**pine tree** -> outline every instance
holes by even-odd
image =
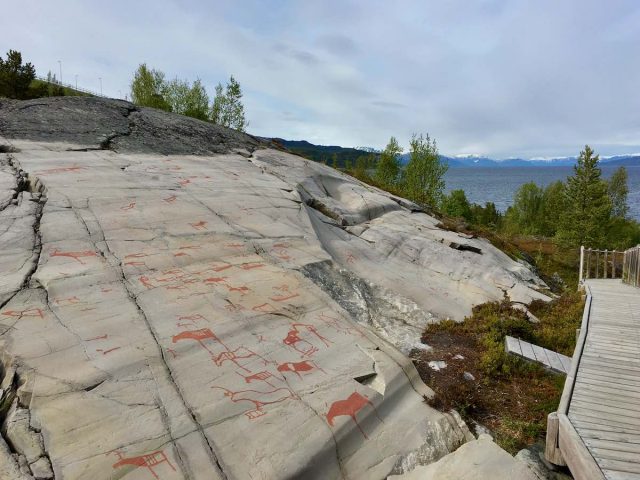
[[[584,150],[580,152],[577,163],[574,167],[574,174],[567,179],[567,185],[565,191],[565,209],[560,218],[560,222],[556,237],[562,245],[576,247],[583,245],[597,247],[603,246],[606,236],[606,227],[610,219],[612,207],[608,192],[607,183],[601,179],[601,171],[598,166],[599,158],[587,144]]]
[[[392,186],[397,183],[400,170],[400,164],[399,157],[402,151],[396,139],[392,136],[389,141],[389,142],[381,154],[375,172],[375,179],[383,186]]]
[[[433,208],[440,204],[445,186],[444,175],[448,169],[447,165],[440,162],[438,151],[435,140],[431,140],[429,136],[423,137],[423,135],[418,136],[414,134],[410,143],[410,159],[405,169],[402,180],[402,189],[407,198],[419,204]]]
[[[22,56],[20,52],[12,50],[8,50],[6,62],[0,56],[0,97],[5,97],[17,99],[24,99],[29,98],[29,89],[35,77],[35,67],[30,63],[22,64]]]

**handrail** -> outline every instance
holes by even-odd
[[[566,378],[560,402],[557,411],[549,414],[547,428],[545,455],[552,463],[568,465],[575,478],[584,478],[604,480],[605,478],[600,468],[568,417],[569,410],[574,389],[577,375],[589,328],[592,300],[591,291],[588,284],[584,283],[586,297],[580,332],[573,355],[571,369]]]
[[[68,88],[79,92],[98,97],[109,98],[102,94],[66,83],[63,83],[57,80],[53,81],[47,78],[39,76],[34,77],[39,80],[47,83],[51,85],[59,86]]]
[[[631,248],[625,251],[587,248],[581,245],[580,252],[579,283],[582,283],[586,279],[610,279],[622,278],[622,280],[635,286],[640,286],[640,246]]]
[[[623,261],[622,281],[635,287],[640,287],[640,244],[639,246],[631,248],[625,251]]]

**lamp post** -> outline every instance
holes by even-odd
[[[102,89],[102,79],[103,78],[99,77],[100,87],[100,95],[103,96]]]
[[[62,83],[62,71],[61,60],[58,60],[59,66],[59,72],[60,76],[59,81],[61,85]]]
[[[77,84],[78,76],[79,75],[75,74],[75,85],[77,91]]]

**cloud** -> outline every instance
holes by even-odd
[[[164,71],[168,77],[201,78],[210,91],[233,74],[242,84],[251,133],[312,141],[327,144],[384,146],[391,134],[406,145],[413,132],[428,132],[437,139],[441,152],[453,155],[469,151],[495,157],[575,155],[588,142],[604,155],[640,150],[640,64],[634,61],[640,41],[640,6],[633,0],[606,3],[590,0],[524,2],[519,0],[437,1],[368,2],[331,0],[322,2],[264,1],[141,0],[136,2],[114,1],[107,7],[94,0],[71,0],[54,4],[27,0],[6,6],[6,17],[14,19],[0,30],[0,45],[19,50],[45,76],[48,69],[58,73],[58,60],[62,61],[63,79],[97,91],[101,77],[105,93],[115,96],[128,92],[131,75],[141,61]]]

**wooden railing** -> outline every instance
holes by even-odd
[[[622,275],[622,281],[636,287],[640,287],[640,245],[629,249],[624,252]]]
[[[587,248],[581,247],[579,280],[581,282],[586,279],[611,278],[621,278],[623,272],[624,258],[625,252],[613,250],[604,250]]]

